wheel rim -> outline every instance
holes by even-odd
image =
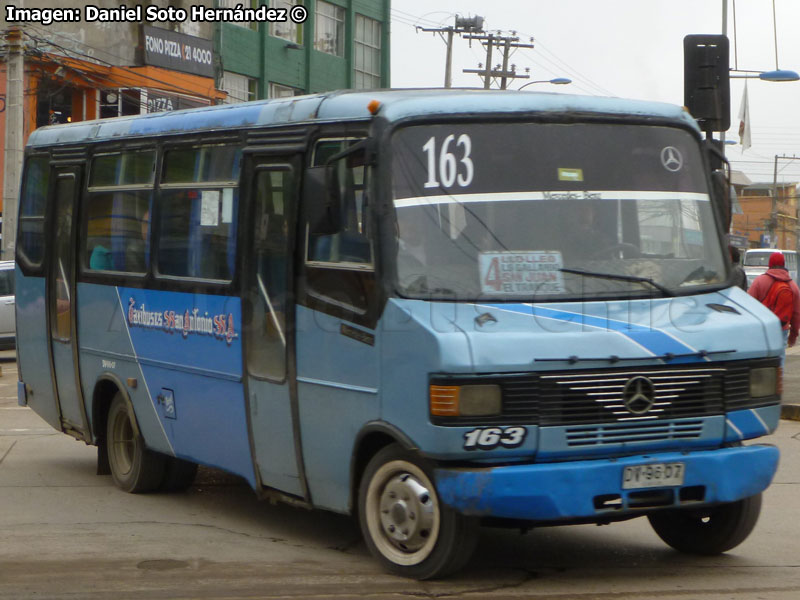
[[[392,562],[402,565],[415,565],[423,561],[430,555],[438,540],[440,525],[440,509],[433,485],[424,472],[413,464],[397,460],[382,465],[371,479],[367,492],[366,507],[366,519],[371,539],[380,553]]]
[[[111,432],[112,432],[110,459],[117,471],[120,475],[126,475],[132,470],[134,461],[136,442],[132,423],[126,410],[120,410],[114,416]]]

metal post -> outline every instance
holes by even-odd
[[[19,27],[10,27],[6,34],[7,61],[6,65],[7,75],[5,122],[5,143],[4,166],[2,242],[2,258],[12,259],[14,254],[16,231],[16,218],[21,171],[23,159],[23,130],[24,126],[23,103],[24,96],[23,79],[23,51],[22,32]]]
[[[446,65],[444,87],[447,88],[452,88],[452,56],[453,46],[454,30],[452,27],[448,28],[447,35]]]
[[[492,54],[494,43],[494,38],[492,34],[488,34],[486,70],[484,85],[484,89],[490,89],[491,83],[492,71]]]
[[[774,174],[772,190],[770,221],[770,247],[776,248],[776,239],[778,229],[777,224],[777,184],[778,162],[778,155],[775,155],[774,162]]]
[[[510,50],[511,39],[506,37],[504,45],[504,51],[502,67],[501,89],[503,90],[507,89],[507,83],[508,79],[507,75],[508,69],[508,62]]]

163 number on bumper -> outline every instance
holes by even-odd
[[[498,447],[509,448],[515,448],[521,446],[527,434],[527,429],[523,427],[509,427],[505,428],[495,427],[490,427],[486,428],[476,428],[464,434],[464,450],[490,450]]]
[[[626,466],[623,471],[622,489],[631,489],[676,486],[682,485],[684,481],[685,464],[678,462],[676,463],[661,463]]]

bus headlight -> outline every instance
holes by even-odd
[[[779,392],[779,381],[780,377],[779,368],[775,367],[765,367],[761,368],[751,369],[750,374],[750,396],[756,398],[777,395]]]
[[[487,416],[500,415],[502,408],[502,400],[501,389],[499,385],[484,385],[469,385],[453,386],[431,385],[429,394],[430,404],[430,414],[434,416]]]

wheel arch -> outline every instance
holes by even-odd
[[[116,394],[120,393],[133,411],[133,406],[129,395],[123,383],[115,376],[111,374],[104,374],[99,377],[95,384],[92,396],[92,421],[91,425],[93,442],[99,446],[105,443],[107,420],[108,414],[111,403]],[[134,418],[133,427],[138,435],[138,425]]]
[[[383,448],[393,443],[397,443],[407,450],[414,451],[419,450],[411,438],[398,428],[384,421],[373,421],[366,424],[361,430],[356,438],[351,459],[350,476],[349,513],[356,514],[358,492],[364,470],[372,457]]]

